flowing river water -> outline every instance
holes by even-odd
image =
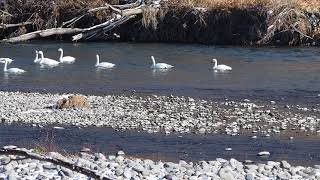
[[[250,97],[254,99],[279,100],[303,103],[307,101],[316,103],[318,94],[320,94],[320,52],[318,48],[251,48],[229,47],[216,47],[199,45],[155,44],[105,43],[70,44],[48,43],[14,45],[0,44],[0,57],[10,57],[16,60],[9,66],[22,68],[29,72],[20,76],[9,76],[4,74],[0,74],[0,89],[10,91],[18,90],[23,91],[64,92],[77,92],[101,95],[113,93],[122,93],[134,91],[144,93],[173,94],[177,95],[194,96],[205,98],[218,97],[241,98]],[[33,63],[35,56],[35,50],[43,50],[46,57],[58,59],[59,55],[57,48],[63,47],[66,55],[71,55],[77,58],[76,63],[49,69],[43,69]],[[155,55],[157,61],[168,63],[176,67],[169,71],[154,71],[150,69],[151,62],[150,55]],[[217,73],[212,70],[211,58],[217,58],[219,63],[230,65],[234,69],[229,73]],[[101,60],[114,63],[118,66],[112,70],[98,70],[94,67],[96,54],[100,55]]]
[[[0,91],[54,92],[75,92],[98,95],[131,93],[152,94],[159,94],[198,97],[208,99],[242,99],[246,98],[264,101],[274,101],[287,103],[312,105],[320,103],[320,52],[318,48],[252,48],[230,47],[218,47],[198,45],[162,44],[101,43],[72,44],[64,43],[41,43],[9,45],[0,43],[0,57],[11,57],[15,60],[9,67],[18,67],[27,70],[26,74],[14,76],[0,72]],[[79,129],[69,127],[65,130],[55,131],[55,143],[69,152],[74,152],[85,146],[89,146],[96,150],[104,152],[114,152],[121,149],[134,156],[141,156],[155,158],[166,158],[174,160],[181,158],[192,161],[213,159],[217,157],[260,160],[256,155],[258,151],[267,150],[273,152],[271,159],[276,160],[287,159],[291,162],[303,162],[307,164],[320,164],[320,147],[318,138],[307,140],[302,139],[293,141],[274,138],[265,138],[256,140],[246,137],[233,137],[222,135],[208,135],[204,136],[192,135],[184,135],[180,137],[176,135],[165,136],[160,134],[152,135],[145,133],[131,132],[118,132],[103,128],[93,128]],[[51,128],[38,129],[26,126],[0,125],[0,145],[16,143],[20,145],[27,145],[45,135]],[[77,58],[74,64],[60,66],[53,68],[43,68],[33,63],[35,56],[35,50],[43,50],[46,57],[58,59],[59,55],[57,49],[61,47],[65,50],[65,55],[71,55]],[[155,56],[158,61],[168,63],[175,66],[171,71],[154,71],[150,69],[151,62],[150,55]],[[115,63],[117,67],[111,70],[99,70],[94,67],[96,54],[100,55],[100,60]],[[230,72],[222,73],[212,71],[212,58],[217,58],[219,63],[229,65],[234,69]],[[225,147],[232,147],[233,151],[225,151]]]

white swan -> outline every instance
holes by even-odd
[[[217,65],[217,59],[213,59],[212,61],[214,62],[214,66],[213,69],[219,71],[230,71],[233,69],[231,67],[223,64]]]
[[[6,60],[9,64],[13,62],[15,60],[13,60],[9,58],[0,58],[0,62],[3,63],[5,63]]]
[[[7,73],[14,74],[19,74],[24,73],[27,71],[17,68],[11,68],[7,69],[7,66],[9,62],[10,64],[13,60],[9,58],[2,58],[1,57],[0,62],[5,64],[4,67],[3,71]]]
[[[34,62],[34,63],[39,64],[41,60],[40,58],[39,60],[39,55],[37,50],[34,52],[36,52],[36,56]]]
[[[41,51],[37,52],[40,54],[41,58],[39,63],[40,65],[51,66],[58,66],[59,64],[59,62],[55,60],[48,58],[44,58],[43,52]]]
[[[64,49],[60,48],[57,50],[61,52],[60,57],[59,59],[60,63],[70,63],[68,64],[73,63],[74,63],[76,59],[75,57],[69,56],[63,56],[63,50]]]
[[[151,56],[152,61],[153,63],[151,67],[153,69],[167,69],[175,67],[174,66],[164,63],[156,63],[155,60],[154,56]]]
[[[95,65],[95,67],[104,68],[114,68],[116,65],[112,63],[106,62],[101,62],[100,64],[100,60],[99,55],[96,55],[96,59],[97,61]]]

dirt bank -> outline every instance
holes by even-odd
[[[220,8],[214,7],[202,8],[180,4],[154,1],[143,2],[139,1],[126,4],[120,1],[110,0],[96,0],[88,2],[82,0],[66,1],[19,1],[8,0],[2,1],[0,15],[2,22],[0,26],[0,37],[3,42],[14,43],[36,39],[58,39],[66,41],[122,41],[157,42],[200,43],[214,45],[243,45],[247,46],[264,45],[285,45],[289,46],[306,45],[318,45],[320,41],[320,32],[318,28],[320,20],[320,13],[306,10],[289,3],[282,3],[275,6],[269,6],[261,7],[261,5],[246,7],[236,7]]]

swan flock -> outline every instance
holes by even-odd
[[[36,54],[35,58],[33,62],[42,66],[46,66],[51,67],[59,66],[61,64],[71,64],[75,62],[77,58],[70,56],[64,56],[64,52],[62,48],[57,49],[60,53],[59,60],[56,60],[44,57],[44,55],[43,51],[40,51],[36,50],[35,53]],[[25,70],[17,68],[9,68],[8,70],[8,64],[10,64],[15,60],[13,60],[9,58],[0,58],[0,63],[3,63],[4,65],[3,71],[7,73],[16,74],[21,74],[26,72]],[[156,69],[163,70],[170,69],[174,68],[174,66],[166,63],[156,63],[154,56],[151,56],[152,64],[150,67],[151,69],[158,70]],[[96,58],[96,62],[95,67],[98,68],[102,68],[111,69],[116,67],[116,64],[115,64],[108,62],[100,62],[100,57],[97,53]],[[213,64],[215,65],[211,68],[215,71],[231,71],[232,67],[222,64],[218,64],[217,59],[212,59]]]

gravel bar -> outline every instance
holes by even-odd
[[[152,95],[145,96],[137,95],[118,95],[96,96],[85,96],[88,100],[90,104],[90,109],[57,109],[53,108],[58,100],[68,95],[66,94],[47,94],[33,93],[11,92],[0,92],[0,114],[2,123],[22,123],[31,124],[35,126],[42,126],[51,124],[72,125],[82,127],[92,126],[105,127],[110,127],[117,130],[142,130],[151,133],[155,133],[159,132],[167,134],[174,133],[197,133],[201,134],[216,133],[235,135],[250,133],[259,133],[266,136],[270,136],[270,134],[292,134],[294,136],[300,133],[315,134],[320,134],[320,105],[315,105],[309,107],[305,107],[297,105],[279,105],[275,101],[259,103],[245,99],[241,102],[237,102],[229,100],[219,101],[215,101],[196,99],[189,97],[164,96]]]

